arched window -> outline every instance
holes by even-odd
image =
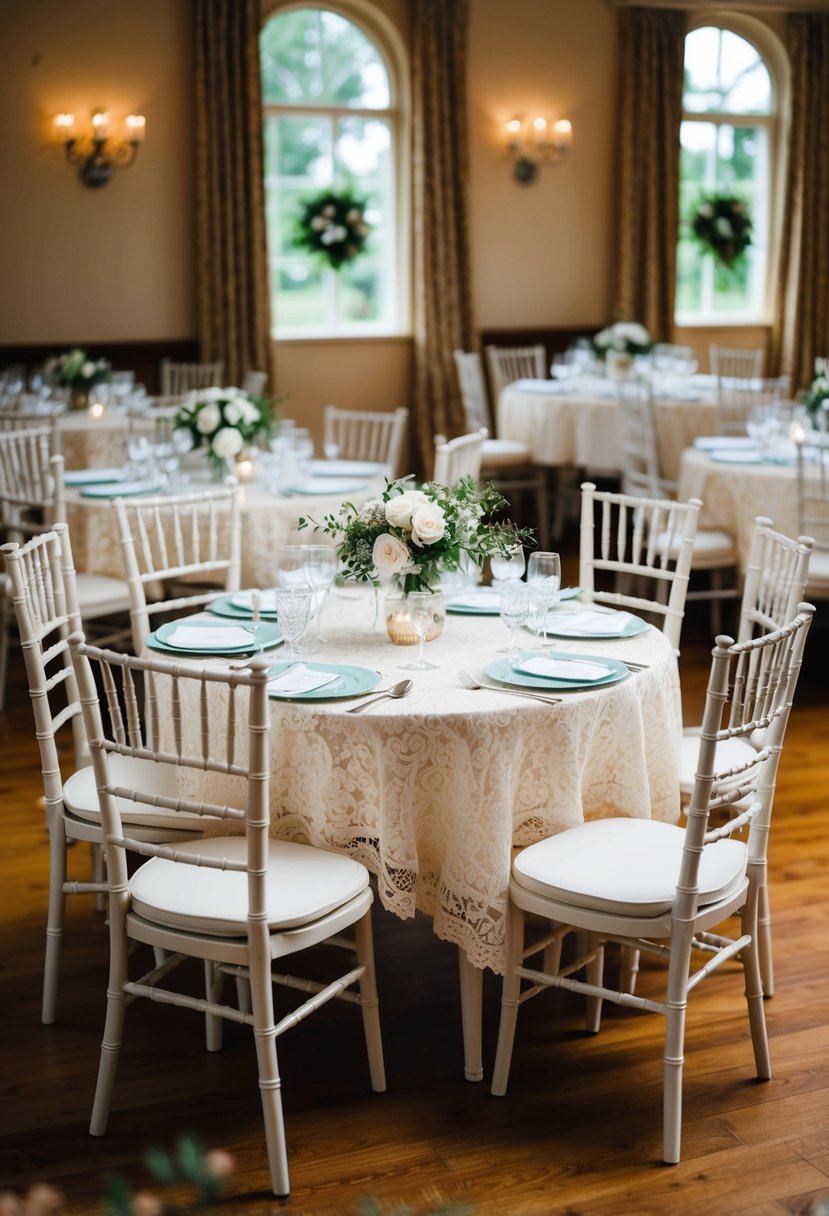
[[[769,244],[773,206],[772,171],[780,144],[777,137],[778,91],[769,65],[753,42],[730,29],[707,25],[691,31],[686,37],[680,175],[680,225],[677,266],[676,324],[763,323],[767,318],[769,294]],[[702,204],[703,214],[727,238],[729,205],[725,200],[739,200],[740,214],[751,220],[751,244],[735,260],[709,252],[693,237],[692,222]]]
[[[265,190],[272,307],[276,337],[376,335],[397,332],[401,327],[399,279],[395,255],[398,248],[397,185],[398,114],[393,76],[388,59],[371,33],[342,13],[323,7],[298,6],[278,10],[263,26],[260,43],[264,121]],[[295,244],[300,217],[325,191],[366,201],[364,220],[369,233],[359,254],[335,268],[325,256]]]

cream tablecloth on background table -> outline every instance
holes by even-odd
[[[620,409],[614,385],[610,382],[591,381],[578,391],[551,381],[519,381],[503,389],[498,402],[497,431],[500,438],[518,440],[528,444],[536,463],[552,466],[570,466],[612,473],[620,472],[622,464],[622,443]],[[714,432],[716,411],[714,390],[705,383],[698,388],[692,387],[685,398],[655,396],[657,439],[663,476],[674,481],[678,474],[682,450],[698,436]]]

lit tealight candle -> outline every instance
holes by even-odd
[[[806,431],[802,423],[798,421],[792,423],[790,429],[790,439],[797,445],[801,445],[805,443],[806,437]]]
[[[103,418],[105,411],[105,407],[103,403],[99,401],[93,401],[88,408],[88,415],[91,419],[96,420]]]
[[[235,464],[235,476],[240,483],[249,483],[253,481],[255,476],[255,461],[251,458],[246,456],[237,460]]]

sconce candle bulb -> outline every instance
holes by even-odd
[[[54,116],[54,129],[64,147],[67,161],[78,167],[79,175],[84,185],[95,188],[105,185],[110,179],[115,168],[128,168],[136,161],[139,143],[144,141],[146,123],[143,115],[128,115],[125,122],[126,138],[118,143],[113,143],[109,138],[110,114],[101,107],[91,113],[92,133],[82,145],[76,137],[74,114],[60,113]]]
[[[551,124],[545,116],[539,115],[527,121],[517,116],[506,123],[507,147],[513,159],[513,174],[516,181],[524,185],[532,184],[537,178],[541,165],[561,165],[566,158],[572,145],[572,125],[568,119],[560,119]]]

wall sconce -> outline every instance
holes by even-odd
[[[96,188],[105,185],[110,179],[115,168],[128,168],[136,161],[139,144],[144,141],[146,123],[143,115],[128,115],[125,121],[126,139],[114,144],[109,137],[110,115],[102,109],[97,109],[91,114],[92,132],[88,140],[81,144],[75,135],[75,119],[73,114],[61,113],[54,116],[55,132],[64,146],[67,160],[71,164],[78,166],[79,175],[85,186]]]
[[[551,124],[541,115],[528,121],[518,117],[511,119],[506,125],[508,149],[513,158],[513,176],[519,184],[528,185],[534,182],[542,165],[556,166],[562,164],[569,154],[572,142],[572,126],[569,120],[561,119]]]

